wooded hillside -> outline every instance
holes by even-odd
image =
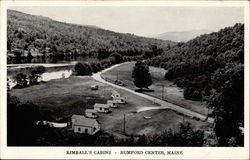
[[[125,56],[134,56],[143,54],[146,51],[151,51],[151,46],[156,46],[159,48],[165,49],[174,44],[174,42],[141,37],[135,35],[118,33],[92,26],[78,25],[60,22],[44,17],[31,15],[12,10],[7,10],[7,29],[8,39],[7,43],[8,55],[13,55],[13,56],[19,52],[24,56],[28,56],[28,51],[30,51],[32,56],[40,56],[47,55],[45,56],[57,55],[58,57],[69,56],[73,54],[82,55],[92,55],[99,51],[104,53],[107,52],[111,53],[113,52],[117,52]]]
[[[147,61],[148,64],[153,66],[165,68],[166,72],[165,78],[168,80],[173,81],[180,87],[184,88],[184,96],[186,99],[207,101],[209,105],[213,110],[214,116],[216,120],[215,130],[219,139],[220,145],[228,145],[229,141],[233,137],[235,141],[243,143],[243,141],[236,138],[239,134],[239,126],[243,127],[244,113],[244,24],[236,24],[232,27],[229,27],[222,29],[218,32],[200,36],[185,43],[180,43],[169,50],[161,57],[156,57]]]

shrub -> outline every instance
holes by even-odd
[[[201,91],[195,88],[191,85],[188,85],[188,86],[184,88],[184,98],[187,99],[193,100],[196,101],[201,100],[202,96]]]
[[[38,82],[39,84],[38,79],[41,75],[41,74],[45,72],[45,67],[43,66],[38,66],[34,68],[33,69],[30,74],[29,77],[30,85],[38,84]]]
[[[17,83],[15,87],[16,88],[23,88],[28,86],[28,84],[27,75],[22,73],[20,73],[16,75],[15,79]]]
[[[75,70],[78,76],[79,75],[91,75],[92,73],[92,71],[90,65],[86,63],[80,63],[78,62],[75,66]]]
[[[113,64],[117,64],[123,62],[123,58],[121,54],[114,52],[116,53],[112,53],[109,57],[111,63]]]

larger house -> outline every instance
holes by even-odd
[[[96,134],[100,129],[100,124],[96,119],[88,118],[84,117],[86,116],[80,115],[72,115],[71,119],[72,125],[72,129],[73,129],[75,133],[83,133],[87,134],[92,135]]]

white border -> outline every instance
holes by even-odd
[[[0,111],[1,115],[0,117],[1,135],[0,144],[1,142],[0,155],[1,159],[42,159],[114,159],[249,159],[249,2],[247,1],[171,1],[101,1],[1,1],[1,11],[0,16],[1,24],[0,28],[1,30],[0,45],[1,49],[0,64],[1,68],[0,77],[1,82],[0,85],[1,92],[0,96],[1,104]],[[6,63],[6,36],[7,29],[6,24],[6,9],[10,6],[118,6],[181,6],[186,7],[193,6],[208,7],[206,6],[217,7],[231,7],[238,6],[244,7],[245,11],[245,88],[245,102],[244,100],[245,108],[245,140],[244,138],[245,146],[243,147],[173,147],[6,147]],[[120,150],[134,150],[144,151],[148,150],[177,151],[183,151],[184,155],[174,156],[165,155],[165,156],[156,155],[152,156],[146,155],[143,156],[139,155],[126,155],[114,154],[115,152],[119,153]],[[66,155],[66,150],[95,150],[97,151],[112,150],[113,155]]]

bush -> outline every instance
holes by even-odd
[[[193,101],[198,101],[202,99],[202,96],[201,91],[195,88],[191,85],[188,85],[188,86],[184,88],[184,98],[186,99],[195,100]]]
[[[40,120],[40,112],[37,106],[29,102],[21,104],[18,98],[10,95],[9,93],[7,96],[7,130],[8,134],[7,139],[7,145],[10,146],[31,146],[35,145],[35,141],[39,133],[37,129],[37,127],[36,122]]]
[[[136,142],[135,146],[149,146],[147,145],[154,146],[203,146],[204,142],[204,132],[200,130],[193,130],[190,124],[191,123],[180,123],[178,132],[172,132],[174,131],[170,129],[159,134],[155,134],[151,136],[148,137],[144,136],[140,136]]]
[[[123,62],[123,58],[121,54],[114,52],[116,53],[112,53],[109,57],[111,63],[114,64],[122,63]]]
[[[178,87],[182,88],[185,87],[188,82],[188,80],[183,77],[179,78],[178,77],[175,81],[175,83]]]
[[[163,77],[167,80],[172,81],[174,78],[174,72],[171,70],[167,70],[165,74],[165,77]]]
[[[15,87],[16,88],[23,88],[28,86],[28,82],[27,75],[22,73],[20,73],[16,75],[15,79],[17,83]]]
[[[110,61],[111,60],[103,60],[101,61],[101,65],[103,68],[107,68],[110,67],[112,65]]]
[[[75,66],[75,70],[78,76],[79,75],[91,75],[92,73],[92,71],[90,65],[86,63],[80,63],[78,62]]]
[[[91,63],[90,64],[91,70],[95,73],[96,73],[101,70],[102,70],[101,64],[98,62],[93,62]]]
[[[38,79],[41,75],[42,74],[45,72],[45,67],[43,66],[38,66],[34,68],[33,69],[30,74],[29,77],[30,85],[38,84],[38,82],[39,84]]]

